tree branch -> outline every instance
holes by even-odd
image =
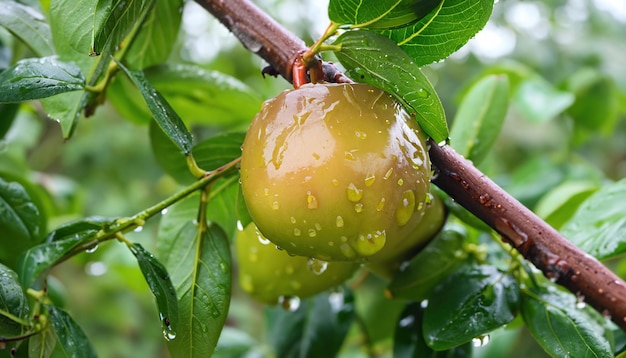
[[[565,287],[580,297],[605,316],[609,316],[617,325],[626,331],[626,283],[598,261],[572,244],[555,230],[489,179],[465,159],[448,146],[441,147],[431,141],[429,155],[437,174],[431,181],[446,192],[459,203],[503,236],[503,240],[515,248],[549,278]],[[278,24],[248,0],[195,0],[210,12],[238,37],[245,47],[265,59],[275,72],[291,82],[291,68],[296,58],[307,49],[303,42]],[[343,83],[347,79],[331,67],[325,67],[326,76],[341,79]]]

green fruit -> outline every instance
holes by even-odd
[[[238,273],[241,287],[254,298],[261,302],[271,304],[282,303],[281,300],[292,297],[305,298],[339,285],[351,277],[360,266],[358,263],[344,262],[326,262],[316,259],[299,256],[291,256],[283,250],[278,249],[260,233],[254,224],[250,224],[243,230],[238,232],[236,238],[236,248],[239,268]]]
[[[366,84],[315,84],[284,92],[265,103],[253,121],[244,141],[241,166],[241,176],[244,198],[252,218],[262,233],[274,243],[291,253],[326,260],[365,260],[373,262],[386,261],[397,256],[399,251],[420,245],[422,238],[415,232],[432,197],[429,192],[430,164],[423,136],[416,122],[389,94]]]

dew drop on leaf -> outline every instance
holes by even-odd
[[[326,271],[328,266],[328,262],[320,260],[314,258],[310,258],[307,262],[307,269],[312,273],[316,275],[321,275]]]
[[[484,335],[482,336],[476,337],[472,339],[472,343],[474,347],[482,347],[486,346],[489,342],[490,340],[490,336],[488,335]]]

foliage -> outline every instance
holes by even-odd
[[[389,279],[364,270],[340,287],[306,299],[285,296],[276,308],[252,302],[232,279],[238,272],[232,242],[236,229],[251,222],[239,189],[236,167],[247,126],[263,101],[287,86],[278,80],[261,81],[255,58],[238,48],[223,47],[211,63],[195,63],[184,57],[183,14],[183,0],[151,1],[70,0],[30,1],[0,0],[0,357],[113,356],[250,356],[311,357],[327,355],[416,357],[421,356],[613,356],[626,350],[626,334],[578,297],[557,287],[501,242],[492,231],[442,192],[449,214],[446,225],[428,245]],[[328,10],[332,30],[317,43],[322,55],[335,58],[351,78],[372,84],[393,94],[436,142],[446,141],[577,245],[626,277],[624,219],[626,76],[619,58],[623,24],[585,1],[585,23],[563,17],[560,22],[548,23],[574,8],[567,2],[532,3],[454,0],[330,0]],[[481,53],[462,54],[490,18],[492,24],[508,24],[520,42],[507,59],[481,61]],[[535,9],[553,32],[543,37],[506,14]],[[562,40],[571,28],[584,29],[583,45]]]

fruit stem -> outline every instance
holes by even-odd
[[[315,60],[316,62],[315,56],[322,50],[325,41],[336,33],[339,27],[339,24],[332,22],[328,26],[325,31],[319,39],[302,55],[302,59],[305,65],[310,66]]]

